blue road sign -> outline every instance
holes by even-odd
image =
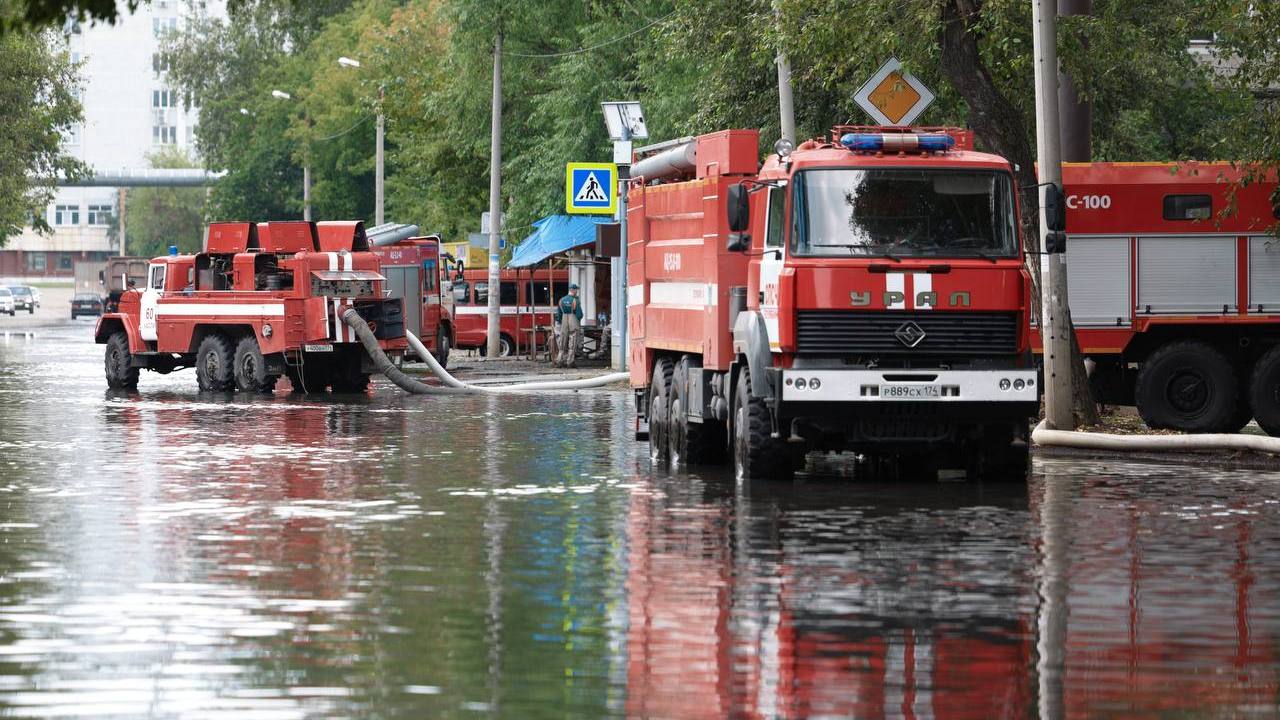
[[[568,163],[566,170],[566,212],[572,214],[596,214],[613,215],[617,209],[617,165],[609,163]]]

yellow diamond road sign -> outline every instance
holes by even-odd
[[[862,87],[855,96],[856,101],[879,125],[909,125],[934,101],[934,95],[918,78],[903,70],[901,62],[891,57]]]

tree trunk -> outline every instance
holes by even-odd
[[[1038,184],[1026,120],[999,90],[982,60],[975,28],[968,22],[980,12],[981,0],[945,0],[942,4],[942,27],[939,38],[940,56],[943,73],[964,99],[969,108],[969,126],[990,150],[1014,164],[1016,182],[1022,189],[1035,188]],[[1029,195],[1020,194],[1021,223],[1028,256],[1027,266],[1036,289],[1032,293],[1033,312],[1041,317],[1038,288],[1041,282],[1038,207],[1031,199],[1039,196],[1033,192]],[[1098,424],[1097,408],[1092,398],[1077,340],[1072,334],[1073,408],[1079,422],[1083,424]]]

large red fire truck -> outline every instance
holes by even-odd
[[[121,296],[118,312],[101,316],[94,335],[97,342],[105,345],[105,372],[109,388],[135,388],[142,368],[163,374],[194,365],[200,390],[271,392],[281,374],[288,377],[296,390],[364,391],[374,366],[352,330],[341,321],[343,311],[352,306],[371,324],[383,350],[394,357],[403,353],[405,345],[401,300],[385,297],[379,258],[369,251],[362,223],[243,222],[211,224],[203,253],[153,258],[149,265],[145,287],[130,289]]]
[[[1237,432],[1254,416],[1270,435],[1280,435],[1280,244],[1272,230],[1276,222],[1275,175],[1244,183],[1245,171],[1223,163],[1100,163],[1063,165],[1068,238],[1069,301],[1082,352],[1093,362],[1092,383],[1099,401],[1135,405],[1148,426],[1194,432]]]
[[[1038,412],[1039,386],[1029,344],[1030,277],[1023,267],[1016,187],[1006,159],[973,151],[970,131],[941,129],[839,127],[792,150],[783,144],[759,166],[755,130],[728,130],[640,153],[632,170],[636,185],[629,191],[628,286],[631,382],[637,399],[637,437],[648,436],[653,456],[676,463],[712,461],[727,447],[739,476],[786,476],[801,464],[808,450],[843,450],[898,456],[902,467],[966,466],[971,475],[1026,474],[1029,419]]]
[[[447,366],[450,349],[456,345],[452,295],[443,290],[444,269],[441,262],[441,245],[439,236],[414,237],[384,245],[373,245],[370,250],[381,259],[381,271],[386,279],[387,297],[402,299],[406,327],[411,329],[442,366]],[[406,359],[413,358],[414,354],[407,354]]]

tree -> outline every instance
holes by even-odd
[[[176,245],[181,253],[193,253],[202,250],[205,200],[206,191],[202,188],[144,187],[128,191],[125,216],[125,236],[130,254],[152,257],[166,254],[170,245]],[[188,168],[197,166],[198,162],[180,149],[164,149],[147,157],[152,168]]]
[[[81,120],[81,107],[76,97],[78,79],[75,66],[70,62],[67,53],[57,48],[56,36],[49,32],[13,31],[0,36],[0,114],[0,247],[9,238],[19,233],[29,220],[39,229],[48,231],[43,210],[51,200],[58,177],[79,177],[87,170],[83,164],[63,152],[64,134]]]

